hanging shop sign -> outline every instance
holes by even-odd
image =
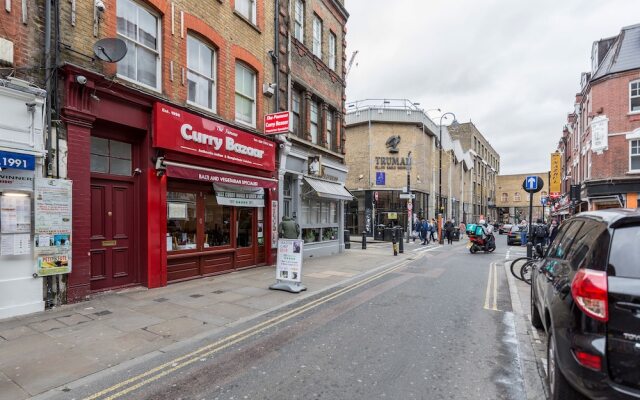
[[[214,190],[218,204],[231,206],[252,207],[264,207],[264,188],[251,188],[239,186],[215,184],[213,184]]]
[[[161,103],[155,103],[154,110],[155,135],[153,135],[153,145],[158,147],[226,162],[269,171],[275,171],[275,143],[271,141],[212,120],[207,119]]]
[[[271,114],[266,114],[264,117],[264,134],[281,134],[288,133],[290,129],[291,123],[291,112],[287,111],[280,112]]]
[[[593,118],[591,122],[591,150],[597,154],[601,154],[608,149],[608,124],[609,120],[606,116],[600,115]]]
[[[36,261],[36,275],[44,276],[71,273],[72,216],[72,181],[59,179],[36,179],[35,185],[34,254]]]
[[[11,168],[9,169],[29,170],[33,171],[35,168],[35,156],[27,154],[17,153],[12,152],[0,151],[0,169],[4,169]]]
[[[561,195],[562,162],[562,156],[560,152],[555,152],[551,154],[550,182],[549,193],[552,198],[557,198]]]

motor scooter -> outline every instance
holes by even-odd
[[[492,233],[484,237],[481,233],[480,235],[472,234],[469,236],[470,242],[468,246],[470,253],[474,254],[479,251],[489,252],[493,252],[496,248],[495,242],[495,238]]]

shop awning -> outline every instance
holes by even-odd
[[[209,168],[186,164],[166,160],[162,163],[165,167],[167,176],[177,178],[194,180],[216,184],[233,185],[254,188],[262,188],[275,189],[278,185],[278,179],[260,177],[246,174],[232,172]]]
[[[311,187],[316,193],[317,197],[340,200],[345,200],[349,201],[353,199],[352,195],[342,184],[336,183],[305,177],[305,180]]]

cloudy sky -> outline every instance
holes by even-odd
[[[580,73],[589,70],[592,41],[619,34],[621,27],[640,23],[640,0],[345,0],[350,15],[347,37],[348,60],[354,50],[360,51],[347,78],[347,101],[376,98],[407,99],[420,103],[422,108],[454,112],[460,122],[472,121],[499,153],[501,158],[501,175],[549,170],[549,153],[555,150],[568,114],[572,110],[575,93],[579,90]],[[439,115],[434,111],[428,113],[433,119]]]

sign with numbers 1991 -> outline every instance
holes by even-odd
[[[27,170],[35,170],[35,157],[31,155],[19,153],[0,151],[0,168],[4,169],[7,168]]]

